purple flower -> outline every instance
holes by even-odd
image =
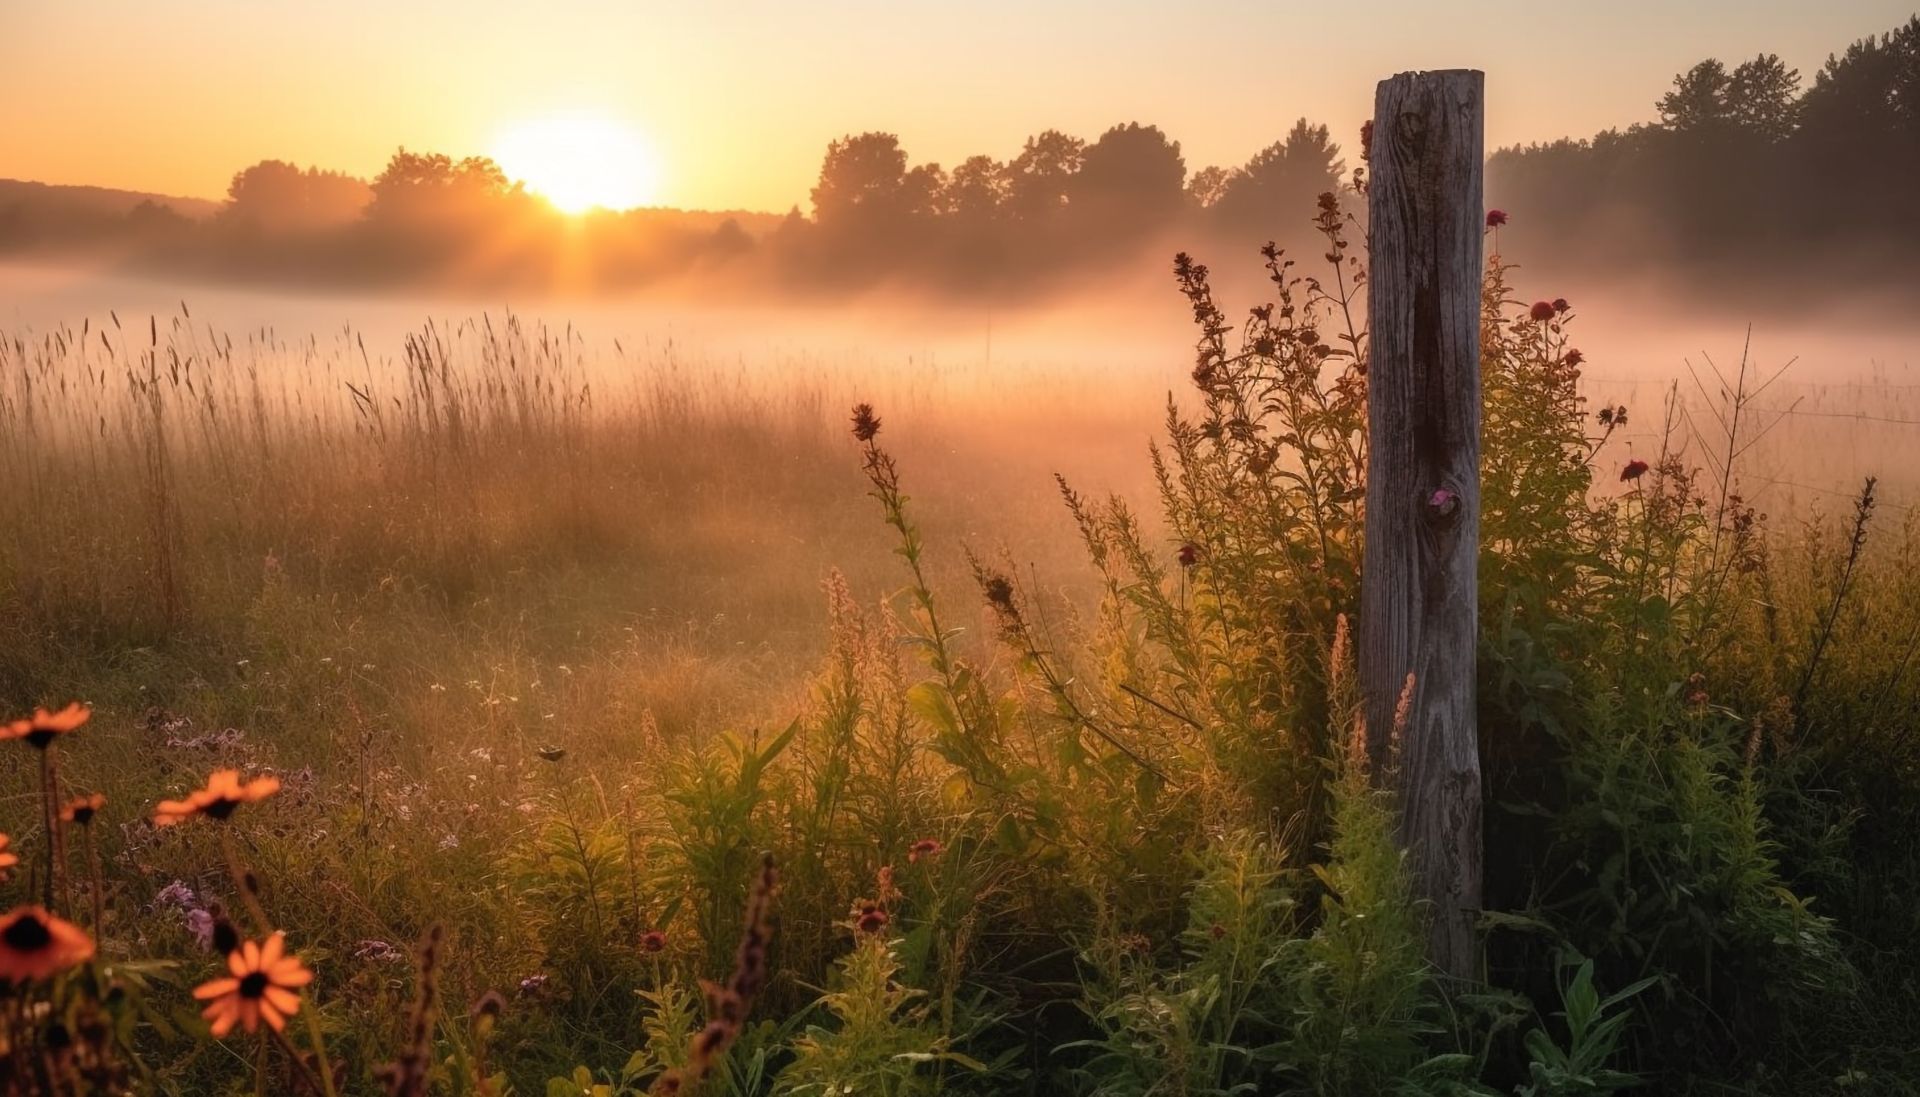
[[[191,888],[182,881],[176,880],[156,894],[155,899],[156,904],[176,907],[184,909],[198,906],[197,898]]]
[[[186,928],[203,951],[212,949],[216,920],[206,909],[194,908],[185,912]]]

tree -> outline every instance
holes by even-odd
[[[902,185],[900,207],[902,213],[908,217],[931,218],[947,212],[946,199],[948,187],[947,175],[937,162],[915,166],[907,172]]]
[[[1729,78],[1725,90],[1725,106],[1729,120],[1741,130],[1770,141],[1783,141],[1795,128],[1799,95],[1800,74],[1797,70],[1789,69],[1776,54],[1763,54],[1736,67]]]
[[[1678,132],[1699,132],[1727,127],[1731,119],[1728,101],[1730,77],[1721,61],[1709,59],[1700,63],[1674,78],[1674,87],[1658,101],[1657,107],[1664,126]]]
[[[342,173],[311,168],[303,170],[291,163],[266,159],[235,174],[228,189],[228,204],[222,215],[230,220],[247,223],[273,233],[324,231],[352,223],[362,215],[373,198],[373,191],[364,181]]]
[[[1276,225],[1296,218],[1303,222],[1311,216],[1314,200],[1322,193],[1336,189],[1345,168],[1338,145],[1332,141],[1328,126],[1312,124],[1303,118],[1296,121],[1286,137],[1262,150],[1223,182],[1213,208],[1221,221],[1236,231],[1272,232]]]
[[[1038,219],[1050,216],[1066,205],[1071,179],[1080,168],[1085,149],[1085,141],[1056,130],[1048,130],[1027,140],[1021,153],[1008,166],[1009,205],[1017,219]]]
[[[949,214],[965,222],[983,225],[997,219],[1008,200],[1010,191],[1007,167],[988,156],[975,154],[955,168],[948,180],[943,205]]]
[[[446,222],[502,214],[509,200],[525,196],[519,184],[510,182],[501,168],[488,157],[469,157],[456,161],[443,154],[413,153],[401,148],[371,185],[373,200],[367,211],[371,218],[426,223]]]
[[[1901,136],[1909,143],[1920,144],[1920,16],[1916,16],[1892,32],[1855,41],[1840,57],[1830,56],[1801,103],[1801,120],[1804,131],[1825,143],[1844,140],[1850,143]]]
[[[900,214],[907,204],[907,157],[895,134],[871,132],[837,139],[829,145],[812,197],[815,220],[824,226],[859,217],[882,217]]]
[[[1078,170],[1071,178],[1068,190],[1069,204],[1079,208],[1088,219],[1116,228],[1138,227],[1141,222],[1160,221],[1178,212],[1183,204],[1186,167],[1177,142],[1170,141],[1158,127],[1129,123],[1112,127],[1082,153]]]
[[[1190,179],[1187,188],[1187,194],[1194,204],[1204,209],[1215,205],[1223,194],[1230,176],[1226,169],[1218,166],[1209,166],[1195,173]]]

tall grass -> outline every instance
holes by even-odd
[[[1365,262],[1332,195],[1319,213],[1332,267],[1310,274],[1269,248],[1269,301],[1231,319],[1204,266],[1182,256],[1175,275],[1199,329],[1189,380],[1127,494],[994,472],[976,457],[1011,444],[1006,430],[912,402],[851,405],[831,383],[779,387],[658,357],[593,361],[573,333],[494,319],[423,327],[389,360],[344,335],[327,342],[215,336],[188,316],[8,339],[0,358],[0,698],[91,701],[93,719],[46,748],[47,790],[25,765],[0,773],[0,818],[18,851],[60,849],[67,825],[34,821],[52,787],[106,791],[89,897],[56,887],[52,907],[97,942],[100,957],[7,988],[7,1087],[213,1092],[224,1086],[456,1093],[1606,1093],[1644,1081],[1672,1092],[1912,1092],[1917,864],[1905,835],[1920,817],[1917,540],[1868,487],[1850,512],[1767,520],[1749,497],[1735,382],[1719,449],[1694,446],[1687,405],[1590,403],[1570,308],[1531,308],[1496,259],[1482,301],[1486,401],[1481,732],[1489,782],[1485,984],[1444,986],[1427,971],[1382,772],[1393,765],[1396,729],[1358,727],[1347,659],[1364,529],[1366,335],[1352,324]],[[288,1033],[207,1042],[184,985],[216,976],[231,922],[264,940],[276,928],[316,976]],[[145,805],[198,786],[215,766],[277,777],[275,793],[201,825],[154,827]],[[1624,435],[1665,419],[1651,446]]]

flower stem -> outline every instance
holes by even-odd
[[[91,901],[93,917],[93,930],[97,939],[104,935],[104,880],[97,846],[91,824],[87,824],[83,830],[91,877]]]
[[[272,927],[256,894],[250,875],[241,860],[228,828],[223,822],[218,826],[219,840],[230,875],[242,903],[246,908],[259,934],[264,938],[272,934]]]
[[[56,914],[61,910],[55,899],[66,900],[64,835],[59,816],[59,786],[53,746],[49,744],[41,749],[41,769],[43,792],[43,814],[48,837],[47,848],[48,871],[44,891],[44,906]]]
[[[272,935],[272,926],[258,898],[246,868],[241,860],[229,828],[223,822],[218,829],[220,844],[235,887],[262,937]],[[322,1033],[312,1001],[305,1003],[308,1008],[302,1010],[318,1067],[319,1090],[326,1097],[337,1097]],[[289,1051],[295,1062],[305,1069],[304,1063],[288,1041]]]

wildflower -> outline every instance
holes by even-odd
[[[666,949],[667,941],[666,935],[661,931],[656,929],[648,931],[641,936],[639,946],[642,952],[650,954],[658,954]]]
[[[938,856],[944,848],[938,840],[929,838],[916,841],[909,849],[908,858],[909,863],[917,863],[923,859],[931,859]]]
[[[1556,314],[1563,314],[1569,311],[1571,306],[1565,298],[1555,298],[1551,303],[1552,308]]]
[[[187,931],[193,938],[198,947],[204,951],[213,949],[215,942],[216,919],[209,911],[199,908],[185,910],[184,917]]]
[[[1599,412],[1597,417],[1599,422],[1604,426],[1611,426],[1613,423],[1613,411],[1612,407],[1608,406],[1602,408]]]
[[[75,729],[86,723],[90,716],[90,709],[77,701],[56,712],[37,707],[32,717],[19,719],[0,727],[0,740],[23,739],[30,745],[38,749],[45,749],[59,736]]]
[[[853,434],[857,441],[864,443],[871,442],[880,430],[881,422],[870,403],[859,403],[853,409]]]
[[[195,895],[191,888],[182,881],[176,880],[155,894],[155,903],[186,908],[197,905]]]
[[[1498,228],[1507,224],[1509,219],[1508,215],[1504,210],[1496,209],[1490,209],[1486,215],[1486,226],[1490,229]]]
[[[886,911],[876,903],[865,901],[856,905],[855,927],[862,934],[876,934],[885,929],[890,923],[890,917]]]
[[[520,993],[524,995],[531,995],[539,993],[546,985],[548,981],[548,976],[542,972],[522,979],[518,984]]]
[[[504,1011],[506,1004],[504,997],[497,991],[489,989],[470,1006],[470,1015],[475,1018],[496,1018]]]
[[[1190,568],[1196,565],[1201,553],[1199,546],[1192,542],[1187,542],[1182,544],[1177,553],[1177,558],[1180,565],[1185,568]]]
[[[1217,921],[1210,924],[1209,929],[1209,935],[1212,939],[1217,940],[1223,939],[1227,934],[1228,931],[1224,925]]]
[[[154,822],[158,826],[170,826],[200,814],[218,821],[225,821],[241,804],[261,801],[281,788],[280,779],[270,775],[253,778],[243,782],[236,769],[220,769],[211,774],[206,787],[193,791],[185,800],[164,800],[156,806]]]
[[[1003,575],[993,574],[984,578],[983,591],[988,602],[1004,612],[1011,612],[1014,608],[1014,590],[1010,581]]]
[[[1542,300],[1532,304],[1530,311],[1530,317],[1533,321],[1542,322],[1552,320],[1556,314],[1554,303]]]
[[[16,984],[49,977],[84,963],[94,956],[95,945],[92,939],[76,925],[49,913],[39,905],[16,908],[0,920],[0,978]]]
[[[0,871],[16,866],[19,862],[19,856],[9,850],[10,838],[4,834],[0,834]]]
[[[1646,460],[1634,459],[1628,462],[1621,471],[1620,478],[1622,482],[1634,481],[1640,478],[1650,469]]]
[[[353,954],[355,959],[379,963],[396,963],[406,959],[406,955],[403,951],[386,941],[377,939],[365,939],[359,943]]]
[[[298,1011],[300,1000],[297,990],[311,982],[314,975],[297,957],[285,951],[284,934],[275,931],[264,943],[248,941],[227,957],[229,975],[206,982],[193,990],[194,998],[208,1002],[201,1015],[210,1022],[213,1037],[223,1037],[238,1024],[250,1033],[257,1032],[262,1019],[276,1032],[283,1030],[286,1018]]]
[[[90,824],[96,815],[106,802],[106,797],[100,793],[94,793],[76,798],[64,805],[61,811],[61,818],[65,821],[85,826]]]
[[[1584,354],[1577,348],[1572,348],[1567,350],[1563,358],[1564,363],[1568,366],[1572,367],[1576,367],[1584,362]]]

